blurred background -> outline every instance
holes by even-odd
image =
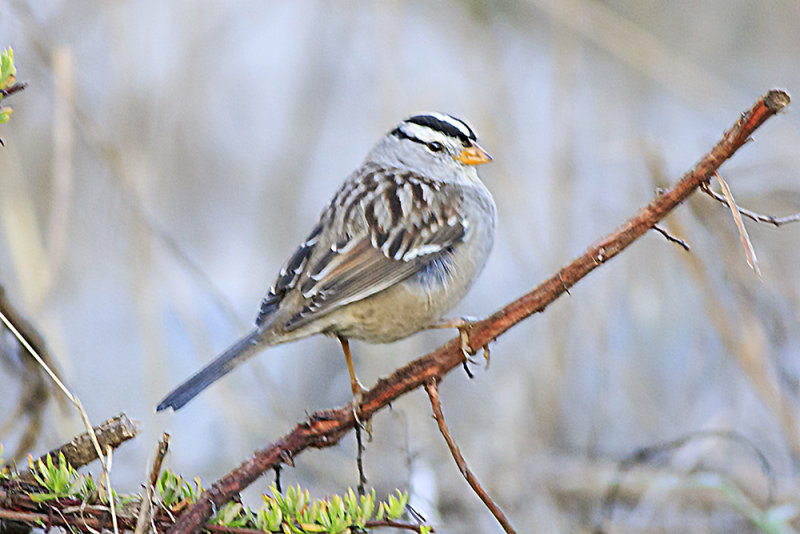
[[[758,97],[774,86],[800,94],[800,3],[717,0],[699,2],[563,0],[362,2],[1,0],[0,47],[13,46],[19,75],[30,87],[7,101],[16,111],[0,131],[0,284],[16,307],[41,332],[68,387],[82,400],[95,424],[122,411],[140,422],[142,433],[115,453],[112,475],[117,491],[138,492],[161,432],[172,433],[168,467],[209,484],[315,410],[349,402],[349,380],[338,343],[320,336],[268,350],[215,385],[179,412],[155,414],[157,401],[247,329],[282,263],[312,226],[330,196],[379,138],[410,113],[438,109],[468,120],[495,161],[479,170],[499,205],[498,238],[485,272],[453,315],[485,316],[534,287],[654,197],[656,189],[678,179]],[[624,474],[615,511],[603,524],[612,532],[753,532],[760,513],[779,510],[789,525],[800,527],[800,358],[800,225],[777,228],[745,221],[761,264],[761,280],[748,267],[729,210],[705,195],[695,195],[663,224],[692,247],[689,254],[652,231],[540,314],[517,326],[493,344],[491,365],[470,380],[457,369],[440,386],[445,415],[468,463],[520,532],[573,532],[593,529],[619,462],[638,450],[698,431],[720,430],[744,439],[695,438]],[[413,506],[443,533],[501,531],[458,473],[434,424],[425,392],[416,390],[374,418],[374,437],[365,454],[366,474],[380,497],[396,488],[410,491]],[[742,206],[777,216],[800,212],[800,115],[794,107],[770,122],[721,171]],[[7,332],[0,343],[0,429],[6,455],[45,452],[83,430],[78,417],[53,391],[47,400]],[[306,452],[282,476],[283,485],[301,483],[318,498],[357,484],[354,436],[332,449]],[[427,332],[388,346],[353,343],[358,373],[367,385],[453,336],[455,332]],[[253,491],[265,491],[271,480],[261,479]],[[767,473],[753,447],[767,458]]]

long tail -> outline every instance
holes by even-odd
[[[161,411],[171,406],[175,411],[179,409],[210,385],[264,348],[264,344],[260,342],[264,330],[256,328],[233,344],[214,360],[166,396],[157,407],[157,411]]]

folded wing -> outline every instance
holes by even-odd
[[[456,207],[441,200],[450,196],[432,194],[444,185],[407,172],[395,172],[375,169],[358,178],[346,181],[322,217],[320,223],[289,259],[264,300],[256,324],[261,325],[278,309],[288,291],[300,291],[301,305],[283,326],[286,331],[294,330],[332,311],[380,292],[416,274],[432,261],[448,253],[457,242],[462,240],[467,229],[466,222],[458,216]],[[339,241],[331,243],[320,241],[324,233],[339,236]],[[335,232],[321,232],[324,226],[334,226]]]

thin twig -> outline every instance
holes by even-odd
[[[282,493],[281,480],[281,476],[280,478],[282,466],[278,465],[273,468],[275,476],[274,481],[276,489],[278,493]]]
[[[653,225],[652,229],[660,233],[666,240],[676,244],[682,247],[685,251],[690,252],[690,248],[688,244],[683,240],[676,237],[672,235],[665,229],[658,225]]]
[[[357,447],[357,456],[356,460],[359,479],[357,490],[359,496],[362,497],[366,494],[366,488],[367,480],[365,474],[363,463],[363,454],[365,450],[362,440],[361,425],[355,425],[355,431]]]
[[[616,230],[593,245],[580,256],[531,291],[484,319],[473,324],[469,333],[471,350],[483,347],[529,316],[542,311],[584,277],[622,251],[651,228],[713,176],[714,172],[744,144],[758,127],[789,104],[790,98],[785,91],[773,90],[758,100],[754,106],[742,114],[717,144],[676,184],[659,195]],[[289,433],[253,455],[208,488],[191,508],[184,512],[170,531],[171,534],[187,534],[202,528],[216,507],[221,506],[286,457],[293,457],[310,447],[319,448],[334,446],[357,422],[349,405],[340,408],[316,412],[300,423]],[[362,397],[361,416],[367,419],[406,393],[423,385],[432,377],[441,378],[463,362],[461,339],[456,337],[432,352],[415,360],[380,381]]]
[[[28,86],[27,82],[17,82],[12,85],[4,89],[0,89],[0,99],[8,97],[20,91],[24,90]]]
[[[770,224],[776,227],[791,223],[800,222],[800,213],[796,213],[791,215],[780,217],[769,215],[761,214],[737,205],[737,209],[740,214],[755,221]],[[706,186],[701,186],[701,190],[712,198],[725,205],[730,207],[725,197]]]
[[[152,499],[154,490],[160,474],[163,460],[169,448],[169,441],[170,435],[164,432],[158,444],[146,487],[145,487],[140,506],[135,530],[134,534],[145,534],[152,513]]]
[[[473,490],[498,521],[506,533],[517,533],[497,504],[491,498],[468,467],[464,458],[450,433],[444,418],[438,393],[438,383],[436,378],[431,378],[424,386],[430,400],[434,416],[439,428],[440,432],[445,440],[450,451],[459,470]]]

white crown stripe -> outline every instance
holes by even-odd
[[[465,123],[460,120],[448,115],[437,112],[431,112],[427,114],[443,122],[445,122],[453,126],[462,132],[465,136],[470,137],[475,135],[471,130]]]

